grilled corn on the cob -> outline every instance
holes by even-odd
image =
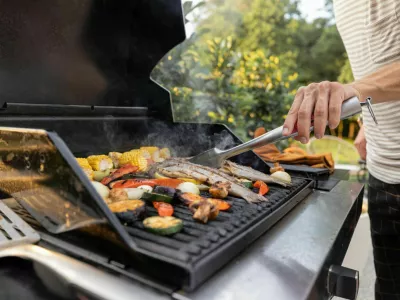
[[[87,176],[88,176],[90,180],[93,180],[93,172],[92,168],[89,163],[87,159],[85,158],[78,158],[76,159],[79,165]]]
[[[151,155],[156,151],[160,149],[157,147],[153,147],[147,146],[149,147],[141,147],[140,150],[144,150],[148,152],[149,152],[150,156]]]
[[[138,167],[140,172],[141,171],[146,171],[148,167],[148,163],[147,159],[142,154],[147,155],[140,150],[134,150],[127,152],[123,153],[119,159],[119,162],[120,166],[126,165],[127,164],[131,164]]]
[[[139,149],[140,152],[142,157],[146,158],[147,159],[151,159],[151,155],[149,151],[144,149]]]
[[[169,149],[167,148],[162,148],[160,151],[160,157],[166,159],[170,158],[171,157],[171,153]]]
[[[152,155],[152,160],[157,163],[159,162],[163,162],[165,159],[161,157],[160,152],[158,149],[157,151],[155,151]]]
[[[122,155],[122,153],[116,152],[110,152],[108,155],[111,159],[113,163],[114,167],[115,168],[119,168],[119,159]]]
[[[87,159],[85,158],[76,158],[76,159],[78,163],[81,168],[85,168],[92,169],[92,168],[89,163]]]
[[[87,159],[89,163],[93,170],[98,171],[103,171],[114,168],[113,167],[113,161],[108,156],[104,155],[92,155],[94,156],[89,156]]]

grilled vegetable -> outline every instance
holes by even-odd
[[[178,185],[179,185],[184,182],[183,181],[178,179],[173,179],[170,178],[166,179],[156,179],[154,180],[155,184],[159,186],[170,187],[176,189]]]
[[[171,153],[169,149],[168,148],[164,148],[160,150],[160,157],[166,159],[170,158],[171,157]]]
[[[141,185],[148,185],[152,187],[156,186],[165,186],[175,188],[181,183],[183,182],[183,181],[176,179],[130,179],[128,180],[124,180],[113,182],[110,186],[114,188],[129,188],[138,187]]]
[[[118,169],[108,176],[101,181],[104,185],[107,185],[112,181],[122,177],[123,176],[127,174],[133,173],[137,172],[139,168],[130,164],[127,164],[122,167]]]
[[[134,200],[141,199],[145,191],[144,189],[138,188],[128,188],[124,189],[128,196],[129,201],[130,200]]]
[[[179,195],[179,198],[184,204],[189,205],[194,202],[199,201],[207,201],[205,200],[211,201],[217,206],[219,210],[223,211],[228,210],[231,206],[228,202],[218,199],[213,199],[211,198],[207,199],[203,197],[196,194],[186,193],[184,193]]]
[[[153,189],[151,186],[147,185],[142,185],[137,188],[144,190],[146,192],[150,193],[154,190]]]
[[[209,192],[212,196],[214,198],[224,199],[225,198],[228,196],[229,190],[231,188],[231,184],[229,182],[225,182],[220,181],[216,182],[210,187]]]
[[[109,197],[110,191],[108,188],[99,182],[93,181],[92,184],[103,199],[107,199]]]
[[[240,182],[246,187],[250,189],[253,188],[253,184],[252,181],[245,179],[239,179]]]
[[[109,170],[101,171],[93,171],[93,180],[101,182],[102,180],[110,174],[110,170],[108,169]]]
[[[121,180],[113,182],[110,185],[110,187],[115,188],[136,188],[140,186],[147,185],[152,187],[156,185],[153,179],[130,179],[126,180]]]
[[[194,213],[193,218],[196,220],[205,224],[206,223],[210,220],[214,220],[218,215],[219,214],[219,210],[217,206],[213,201],[209,200],[200,200],[192,202],[189,206],[189,209]]]
[[[171,235],[176,233],[182,230],[183,226],[183,222],[179,219],[171,216],[164,217],[154,216],[152,217],[146,218],[143,222],[143,224],[146,230],[153,233],[160,235]]]
[[[159,215],[159,216],[164,217],[168,216],[172,216],[174,211],[173,207],[171,204],[163,202],[153,202],[153,205],[156,209]]]
[[[159,149],[158,147],[154,147],[148,146],[146,147],[141,147],[140,150],[142,150],[146,151],[151,155],[156,151],[160,150]]]
[[[199,195],[200,193],[200,191],[196,184],[195,184],[191,182],[185,182],[178,185],[177,188],[179,190],[183,193],[190,193]]]
[[[94,171],[104,171],[108,169],[112,169],[113,167],[113,163],[111,159],[108,156],[104,155],[91,155],[93,156],[89,156],[87,159],[90,165]]]
[[[146,212],[146,208],[144,202],[140,200],[129,200],[125,201],[122,201],[109,204],[108,206],[110,209],[122,222],[127,223],[133,223],[133,222],[143,218]]]
[[[161,202],[172,203],[173,199],[173,197],[167,195],[154,193],[150,193],[144,192],[143,196],[142,194],[142,199],[147,201],[156,202]]]
[[[139,150],[134,150],[127,152],[123,153],[119,159],[119,163],[122,167],[123,166],[127,164],[130,164],[139,168],[139,171],[146,171],[148,167],[148,162],[146,157],[148,156],[148,152],[147,151]]]
[[[119,159],[122,155],[122,153],[116,152],[110,152],[108,155],[112,161],[114,165],[114,168],[119,168]]]
[[[280,162],[275,162],[274,165],[274,167],[270,168],[270,173],[272,174],[278,171],[285,171],[283,167],[278,163]]]
[[[135,151],[139,151],[140,155],[148,160],[151,160],[151,154],[149,153],[150,152],[144,149],[140,149],[138,150],[132,150]]]
[[[178,197],[184,204],[189,205],[194,202],[197,201],[203,201],[207,199],[199,195],[190,193],[180,193]]]
[[[228,202],[218,199],[215,199],[209,198],[211,199],[207,199],[211,201],[218,207],[219,211],[224,211],[229,210],[231,206]]]
[[[116,188],[118,189],[112,189],[110,192],[109,197],[112,203],[116,202],[125,201],[129,200],[128,195],[128,193],[124,190],[126,189],[122,189]]]
[[[270,176],[276,180],[279,180],[281,182],[285,182],[287,184],[291,184],[291,178],[289,174],[285,172],[281,171],[278,171],[274,173]]]
[[[92,169],[92,168],[89,163],[87,159],[85,158],[76,158],[77,161],[80,167],[84,169]]]
[[[159,194],[166,195],[173,198],[174,196],[175,198],[176,190],[176,189],[168,187],[162,186],[156,186],[153,192]]]
[[[76,159],[79,165],[87,176],[88,176],[90,180],[93,180],[93,170],[88,161],[86,158],[78,158]]]
[[[266,183],[265,183],[262,181],[257,181],[254,183],[254,187],[259,189],[259,195],[262,195],[263,196],[269,192],[269,188]]]
[[[161,157],[160,152],[159,150],[155,151],[151,156],[152,160],[157,163],[159,162],[163,162],[165,159]]]

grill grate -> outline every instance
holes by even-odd
[[[195,263],[209,254],[222,244],[258,221],[267,216],[290,199],[292,195],[296,194],[305,184],[304,179],[294,178],[292,187],[287,190],[272,186],[268,195],[269,202],[257,204],[248,204],[244,199],[229,197],[225,200],[231,204],[230,210],[221,212],[215,220],[205,224],[198,223],[193,219],[192,214],[185,205],[178,205],[174,207],[174,216],[182,220],[184,224],[183,230],[179,233],[172,236],[159,236],[149,233],[144,230],[142,222],[136,222],[131,226],[125,226],[126,230],[135,240],[140,247],[165,255],[185,263]],[[156,209],[148,205],[147,210],[149,216],[157,215]],[[203,193],[204,197],[209,195],[207,193]]]
[[[35,231],[23,220],[15,213],[4,204],[5,203],[0,202],[0,249],[26,243],[36,243],[40,238],[39,234]]]
[[[130,226],[123,226],[129,235],[133,238],[139,247],[157,254],[161,254],[171,260],[186,266],[184,274],[181,269],[152,260],[145,260],[141,263],[133,256],[127,260],[122,258],[120,254],[112,252],[107,243],[101,242],[101,249],[94,246],[96,242],[70,232],[54,235],[50,241],[46,237],[47,233],[41,238],[49,245],[76,257],[91,262],[92,257],[98,255],[107,256],[106,260],[110,270],[120,270],[121,275],[128,276],[127,272],[146,278],[151,277],[154,281],[150,284],[154,287],[154,282],[162,282],[178,288],[182,287],[186,290],[191,291],[199,285],[272,226],[310,193],[313,182],[307,179],[292,177],[293,185],[289,190],[271,185],[268,195],[269,202],[257,204],[248,204],[244,199],[229,197],[225,200],[232,205],[229,211],[221,212],[216,219],[206,224],[198,223],[192,218],[192,214],[185,205],[178,205],[174,207],[174,215],[184,221],[184,227],[182,231],[172,236],[159,236],[145,231],[141,222],[137,222]],[[42,232],[41,225],[36,222],[24,208],[15,201],[6,200],[7,204],[37,230]],[[70,253],[68,249],[63,246],[63,241],[74,244],[85,250],[79,253]],[[156,211],[151,205],[147,205],[147,216],[157,215]],[[166,267],[169,272],[159,272],[156,270],[165,270]]]

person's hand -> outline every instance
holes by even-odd
[[[357,149],[361,159],[364,160],[366,160],[366,153],[367,155],[366,148],[366,144],[367,144],[365,135],[364,131],[364,127],[362,126],[359,131],[357,136],[354,142],[354,144]]]
[[[308,143],[312,116],[314,114],[314,129],[315,137],[319,139],[323,137],[328,122],[330,129],[336,128],[339,124],[340,120],[342,102],[354,96],[358,96],[358,92],[350,85],[345,85],[335,82],[329,82],[325,81],[320,83],[313,83],[298,90],[293,103],[285,121],[283,129],[283,135],[291,135],[297,122],[298,134],[296,139],[304,143]]]

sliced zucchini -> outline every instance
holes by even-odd
[[[156,193],[152,193],[144,192],[142,198],[140,198],[147,201],[156,202],[161,202],[172,203],[173,199],[173,197],[166,195]]]
[[[143,224],[146,230],[153,233],[160,235],[171,235],[176,233],[182,230],[183,226],[183,222],[179,219],[171,216],[164,217],[154,216],[152,217],[146,218],[143,222]]]
[[[253,188],[253,184],[252,181],[250,181],[246,179],[239,179],[240,182],[246,187],[250,189]]]

